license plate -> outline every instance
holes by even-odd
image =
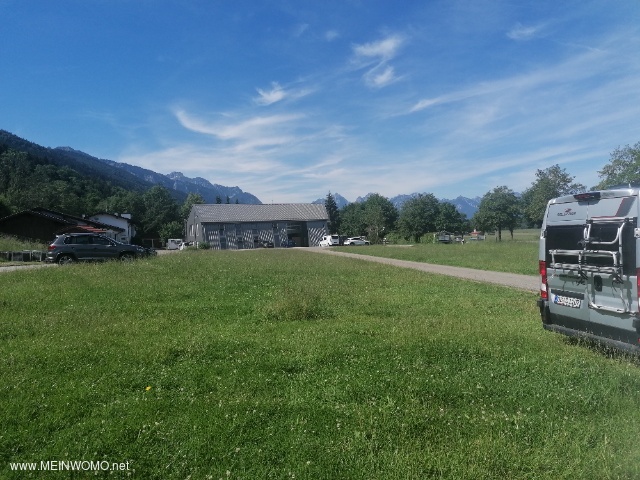
[[[557,305],[564,306],[572,308],[581,308],[582,299],[553,294],[553,303]]]

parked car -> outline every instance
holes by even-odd
[[[321,241],[319,242],[319,246],[323,247],[332,246],[336,246],[340,245],[340,237],[337,235],[325,235]]]
[[[57,263],[61,265],[73,263],[79,261],[103,261],[112,259],[131,260],[149,255],[149,254],[143,247],[121,243],[102,235],[90,233],[72,233],[57,236],[55,240],[49,245],[45,261],[49,263]]]
[[[370,245],[369,241],[361,237],[348,237],[344,242],[344,246],[351,245]]]

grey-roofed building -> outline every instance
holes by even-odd
[[[186,224],[186,242],[207,243],[212,249],[246,249],[257,248],[268,244],[278,247],[287,245],[304,246],[318,246],[323,236],[327,234],[328,215],[325,206],[320,204],[195,204],[192,208]]]

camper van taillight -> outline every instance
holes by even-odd
[[[573,197],[578,201],[599,200],[601,196],[600,192],[586,192],[588,193],[584,193],[574,194]]]
[[[539,261],[539,272],[541,277],[540,294],[541,299],[546,300],[548,299],[547,270],[546,263],[545,261]],[[640,280],[638,283],[639,290],[640,288]]]

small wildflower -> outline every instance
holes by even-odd
[[[149,391],[153,388],[151,386],[147,386],[145,389],[145,391]]]

